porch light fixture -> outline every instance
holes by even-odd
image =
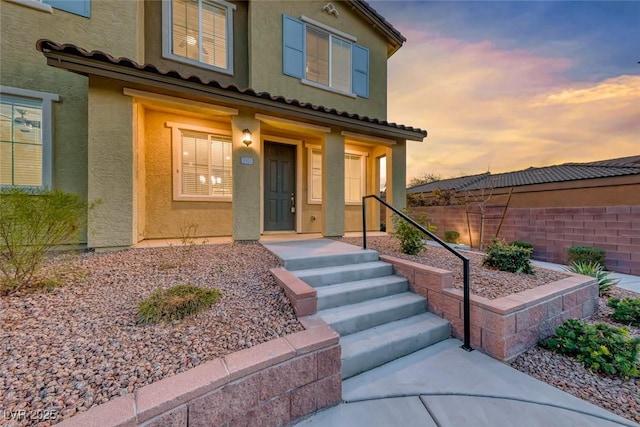
[[[252,142],[252,135],[249,129],[244,129],[243,131],[243,135],[242,142],[248,147]]]

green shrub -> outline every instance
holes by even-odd
[[[167,289],[159,289],[154,291],[150,296],[140,303],[138,309],[139,323],[157,323],[161,321],[170,321],[183,319],[185,317],[199,312],[209,307],[219,299],[220,295],[220,291],[216,289],[210,289],[202,288],[191,285],[177,285]]]
[[[89,207],[80,196],[59,190],[53,191],[46,189],[42,190],[14,189],[0,189],[0,262],[0,294],[7,294],[24,288],[37,287],[39,282],[47,280],[38,276],[47,252],[56,247],[72,242],[72,238],[78,236],[85,223]]]
[[[502,239],[493,239],[492,243],[487,247],[485,256],[483,260],[483,266],[504,271],[515,273],[533,274],[533,270],[530,259],[531,249],[523,248],[517,246],[507,245]]]
[[[604,270],[601,264],[591,262],[587,263],[583,262],[572,262],[565,270],[575,273],[593,277],[596,278],[599,288],[599,296],[607,295],[610,291],[612,287],[616,286],[620,279],[616,279],[608,277],[610,273]]]
[[[573,246],[567,249],[567,264],[578,263],[597,263],[604,266],[605,251],[599,248],[583,246]]]
[[[394,220],[395,236],[399,240],[402,252],[411,255],[416,255],[426,248],[424,240],[427,236],[418,229],[397,215],[394,215],[393,222]],[[428,223],[426,214],[421,214],[415,221],[420,224],[428,230],[434,232],[437,228],[429,223]],[[411,213],[405,211],[408,215]]]
[[[411,255],[416,255],[422,251],[426,246],[423,240],[425,237],[422,232],[406,221],[398,216],[394,217],[395,236],[399,240],[402,252]]]
[[[611,317],[618,322],[640,327],[640,298],[633,298],[627,297],[621,300],[617,298],[610,298],[607,304],[609,307],[614,308],[614,312],[612,313]]]
[[[515,246],[527,249],[531,249],[532,252],[534,247],[534,245],[533,244],[529,242],[516,240],[517,241],[513,241],[509,244],[512,246]]]
[[[448,230],[444,232],[444,238],[445,242],[450,243],[454,243],[452,244],[458,243],[460,236],[459,232],[458,232],[454,230]]]
[[[640,376],[640,363],[638,356],[640,349],[640,337],[631,337],[626,328],[615,328],[602,323],[591,325],[576,319],[570,319],[556,329],[556,335],[541,341],[540,346],[558,353],[574,357],[590,369],[597,372],[601,372],[626,378]]]
[[[380,224],[379,231],[384,232],[386,232],[386,224],[385,222],[381,222]]]

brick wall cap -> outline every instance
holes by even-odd
[[[314,328],[285,336],[284,338],[291,346],[296,351],[296,355],[299,355],[337,344],[339,341],[339,334],[327,325],[327,326]]]
[[[263,343],[257,346],[235,352],[224,356],[224,362],[229,373],[229,381],[233,381],[237,379],[251,374],[268,367],[292,358],[295,356],[295,351],[285,338],[280,338]]]
[[[229,382],[229,374],[222,358],[217,358],[176,375],[166,378],[143,387],[136,392],[136,409],[139,423],[161,414],[165,413],[190,400],[215,389]]]
[[[111,400],[105,403],[92,408],[85,412],[79,413],[70,418],[63,421],[57,425],[61,427],[122,427],[137,426],[135,410],[135,403],[133,395],[126,395]]]

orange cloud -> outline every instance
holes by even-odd
[[[586,161],[640,154],[640,76],[620,76],[597,82],[574,82],[562,75],[575,66],[566,58],[544,57],[522,50],[503,50],[486,41],[471,44],[414,31],[405,33],[409,42],[391,58],[389,73],[389,120],[425,128],[430,133],[423,143],[408,143],[407,177],[411,177],[426,172],[439,174],[446,177],[487,171],[500,172],[573,161]]]

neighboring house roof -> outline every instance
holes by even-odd
[[[448,190],[460,190],[478,181],[482,180],[491,174],[487,173],[481,174],[440,180],[427,183],[408,188],[406,193],[417,193],[430,192],[437,189]]]
[[[571,163],[537,168],[533,167],[524,170],[497,174],[488,173],[477,175],[433,182],[422,186],[418,186],[407,190],[408,193],[429,192],[437,188],[459,190],[476,190],[490,188],[514,187],[528,185],[611,177],[640,174],[640,156],[632,156],[630,157],[620,158],[584,163]]]
[[[139,64],[133,60],[125,57],[115,58],[107,53],[98,50],[88,51],[73,44],[62,44],[46,39],[37,40],[36,48],[48,58],[48,65],[69,70],[84,75],[94,74],[129,81],[135,81],[146,84],[165,83],[185,89],[194,89],[194,85],[203,94],[213,95],[224,99],[228,102],[253,106],[260,104],[273,108],[278,107],[308,118],[332,119],[347,124],[364,126],[364,130],[384,132],[394,137],[420,141],[427,136],[427,131],[416,128],[330,108],[270,94],[266,92],[258,92],[250,88],[240,88],[233,84],[225,85],[213,80],[205,81],[196,75],[185,76],[174,70],[164,71],[151,64]]]

